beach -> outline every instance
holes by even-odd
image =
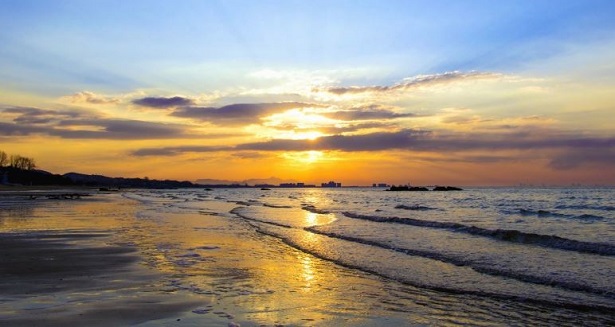
[[[415,230],[422,236],[421,243],[436,252],[436,246],[454,242],[456,251],[467,248],[463,243],[469,240],[481,246],[482,237],[441,231],[437,225],[429,228],[378,223],[345,217],[334,208],[354,209],[358,217],[360,207],[383,216],[389,201],[373,190],[141,190],[92,195],[75,199],[56,199],[4,196],[0,201],[0,326],[113,325],[168,326],[369,326],[446,325],[604,325],[615,321],[611,308],[615,306],[610,294],[602,295],[593,289],[613,287],[604,277],[613,263],[610,254],[582,256],[597,268],[587,268],[583,275],[587,285],[567,280],[543,283],[538,274],[528,282],[532,265],[521,267],[526,275],[514,275],[512,270],[480,272],[473,262],[449,262],[453,253],[442,253],[437,257],[427,257],[416,244],[414,253],[403,253],[388,226],[403,233],[407,248]],[[419,195],[394,195],[412,206],[395,210],[425,219],[446,211],[441,199],[474,196],[483,190],[459,195],[420,195],[440,198],[421,198],[420,206],[413,203]],[[528,263],[543,253],[542,247],[520,245]],[[490,240],[492,252],[511,251],[520,247]],[[376,229],[380,238],[387,237],[389,248],[382,247],[370,233]],[[562,267],[552,267],[543,259],[542,267],[556,271]],[[369,196],[369,207],[359,203],[362,196]],[[458,211],[450,220],[465,221]],[[491,222],[473,223],[486,229]],[[355,203],[341,203],[345,197],[351,197]],[[343,235],[352,229],[354,239]]]
[[[116,325],[200,325],[225,326],[234,323],[244,326],[275,325],[366,324],[362,317],[365,303],[356,303],[351,307],[339,307],[349,299],[336,299],[336,290],[347,285],[336,283],[341,279],[360,283],[376,282],[296,251],[286,254],[258,246],[258,238],[265,237],[248,229],[240,230],[214,215],[166,215],[164,220],[144,218],[141,204],[117,194],[104,194],[75,200],[30,199],[26,197],[4,197],[0,217],[0,300],[3,309],[0,313],[0,324],[4,326],[48,326],[71,325],[105,326]],[[371,296],[357,292],[356,298]]]
[[[203,302],[189,297],[175,297],[155,291],[160,274],[143,266],[141,257],[136,247],[122,243],[115,236],[133,214],[130,210],[103,199],[73,200],[27,200],[23,197],[1,197],[2,208],[0,214],[0,289],[2,308],[0,315],[0,324],[4,326],[48,326],[71,325],[106,326],[115,325],[134,325],[148,321],[168,319]]]

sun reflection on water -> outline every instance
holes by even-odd
[[[316,213],[307,211],[305,214],[304,221],[304,226],[308,227],[312,226],[323,225],[329,224],[336,220],[335,214],[329,213]]]
[[[311,226],[316,225],[316,224],[318,220],[318,214],[311,212],[306,212],[305,221],[307,226]]]
[[[309,256],[306,255],[301,258],[302,269],[302,273],[301,276],[303,280],[305,283],[305,288],[306,290],[311,289],[312,283],[312,282],[315,278],[315,273],[312,260]]]

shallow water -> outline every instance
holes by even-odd
[[[250,256],[268,258],[274,256],[272,265],[284,267],[283,256],[298,251],[304,260],[328,262],[327,267],[344,267],[385,286],[375,286],[389,290],[385,296],[379,293],[372,302],[366,317],[396,317],[407,323],[479,324],[548,324],[571,325],[615,322],[615,207],[614,189],[472,189],[459,192],[385,192],[381,189],[233,189],[161,191],[146,191],[125,195],[150,206],[176,214],[200,212],[204,218],[213,213],[230,224],[268,236],[254,238],[261,248],[250,251]],[[317,285],[316,290],[336,289],[334,303],[352,309],[356,297],[371,291],[354,287],[355,281],[340,278],[336,287]],[[298,271],[277,278],[285,281],[296,280],[302,273]],[[397,316],[393,312],[404,312],[404,319]],[[238,244],[244,236],[238,235]]]
[[[171,297],[197,304],[170,317],[152,319],[140,325],[166,325],[180,321],[182,325],[226,325],[231,321],[246,326],[276,325],[295,326],[468,325],[615,325],[615,189],[471,189],[460,192],[385,192],[381,189],[275,189],[269,190],[252,189],[176,190],[140,190],[119,194],[98,195],[86,201],[0,202],[0,230],[6,233],[32,233],[49,230],[64,233],[105,232],[107,245],[133,248],[141,257],[141,265],[161,276],[147,284],[147,294]],[[48,308],[75,303],[44,297]],[[94,303],[113,293],[102,292],[80,301]]]

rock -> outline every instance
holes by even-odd
[[[462,191],[462,189],[457,187],[449,186],[437,186],[432,190],[435,191]]]

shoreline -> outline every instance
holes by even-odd
[[[328,312],[346,299],[340,299],[337,282],[340,277],[354,284],[368,283],[377,292],[378,282],[370,278],[366,279],[328,262],[312,258],[258,233],[245,222],[214,214],[168,212],[112,192],[75,200],[29,200],[22,198],[4,203],[0,215],[0,326],[52,326],[67,325],[110,326],[121,325],[158,326],[303,326],[353,325],[374,326],[386,321],[404,321],[399,317],[372,317],[367,309],[347,308],[351,312],[340,315],[340,309]],[[229,203],[217,202],[219,212],[224,212]],[[272,248],[262,246],[264,241],[271,244]],[[362,295],[359,288],[355,296]]]
[[[524,321],[579,322],[582,317],[604,322],[613,321],[607,314],[524,303],[513,299],[488,297],[467,293],[443,292],[402,282],[395,278],[385,278],[357,266],[344,266],[331,259],[338,255],[353,258],[355,246],[316,235],[302,228],[304,223],[316,224],[322,216],[301,206],[306,201],[291,192],[269,193],[255,191],[239,194],[229,190],[216,194],[181,190],[131,190],[127,192],[98,193],[81,199],[56,201],[42,199],[34,201],[19,197],[1,202],[0,219],[0,325],[16,326],[27,325],[55,326],[59,325],[220,326],[327,326],[436,325],[444,321],[505,324],[524,316]],[[300,241],[309,249],[331,254],[324,260],[301,247],[288,246],[288,240]],[[466,311],[475,309],[495,313],[472,319],[464,316]],[[233,212],[238,206],[250,211],[254,220],[245,219]],[[297,228],[287,228],[268,223],[288,221]],[[362,251],[357,260],[371,257],[370,251]],[[288,204],[292,206],[267,207],[267,203]],[[407,258],[408,262],[421,262],[429,259]],[[339,192],[340,200],[353,195]],[[447,309],[438,312],[444,303]]]
[[[93,246],[89,244],[80,244],[103,240],[110,235],[84,232],[39,232],[35,233],[15,234],[0,233],[0,292],[3,305],[11,308],[14,313],[0,312],[0,323],[4,326],[15,326],[34,325],[41,326],[74,325],[105,326],[119,324],[134,324],[171,317],[197,304],[189,301],[170,301],[159,295],[147,295],[147,288],[158,277],[138,266],[139,257],[135,249],[127,246]],[[107,299],[96,295],[101,292],[108,293]],[[141,289],[128,296],[124,293],[131,292],[136,288]],[[65,302],[55,298],[67,298]]]
[[[104,218],[99,221],[108,225],[108,217],[86,216],[87,210],[109,210],[110,215],[119,210],[124,201],[95,196],[91,198],[67,201],[42,201],[18,200],[7,204],[0,214],[0,326],[20,326],[31,325],[42,326],[77,325],[100,326],[145,324],[150,323],[164,325],[181,320],[190,311],[208,304],[206,299],[183,292],[160,292],[160,284],[164,277],[162,273],[144,265],[144,256],[134,244],[117,242],[116,228],[97,227],[94,218]],[[129,218],[132,212],[128,211],[110,219]],[[92,222],[79,223],[83,218]],[[24,210],[23,205],[30,206]]]

